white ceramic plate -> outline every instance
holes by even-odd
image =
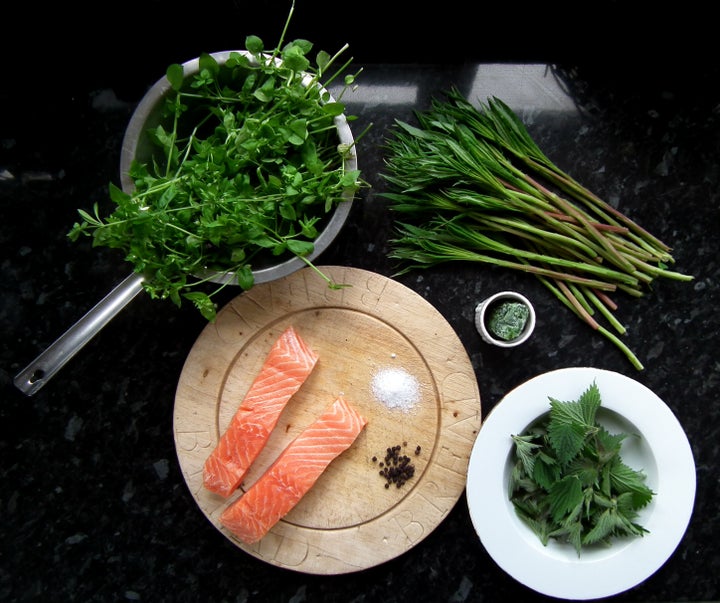
[[[687,437],[674,414],[660,398],[645,386],[623,375],[602,369],[577,367],[552,371],[533,378],[510,392],[496,405],[485,419],[472,450],[469,464],[466,493],[471,519],[484,547],[499,566],[518,581],[540,593],[565,599],[584,600],[615,595],[641,583],[661,567],[674,551],[685,533],[693,510],[696,486],[695,465]],[[642,537],[614,540],[612,545],[583,548],[579,558],[574,547],[551,541],[544,547],[538,538],[516,515],[508,494],[508,483],[514,452],[511,435],[523,433],[530,424],[550,410],[549,396],[565,402],[576,400],[595,381],[602,397],[597,419],[612,433],[639,434],[639,438],[629,437],[624,441],[620,456],[627,465],[646,474],[648,486],[656,493],[649,505],[642,510],[637,521],[650,532]]]

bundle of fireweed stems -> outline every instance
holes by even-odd
[[[415,113],[417,126],[397,120],[385,143],[386,163],[382,176],[391,187],[381,195],[390,201],[390,209],[396,213],[396,236],[390,240],[390,257],[401,262],[397,275],[451,261],[480,262],[534,274],[567,308],[618,347],[638,370],[644,369],[641,361],[619,337],[627,330],[614,314],[618,307],[610,294],[620,291],[637,298],[643,295],[658,276],[686,282],[694,277],[667,269],[674,261],[671,248],[561,170],[540,149],[516,114],[500,99],[493,97],[475,107],[454,88],[445,93],[445,100],[433,99],[429,110]]]

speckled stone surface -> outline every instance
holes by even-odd
[[[0,334],[0,380],[3,390],[0,406],[0,518],[0,601],[225,601],[330,602],[421,601],[476,602],[549,600],[505,575],[483,548],[472,527],[464,496],[434,532],[400,558],[355,574],[321,577],[278,569],[240,551],[205,519],[188,491],[178,467],[172,433],[174,391],[187,354],[205,323],[193,309],[137,297],[38,393],[28,398],[13,386],[13,377],[129,272],[118,255],[65,238],[79,208],[106,202],[107,182],[117,182],[121,137],[137,101],[169,62],[189,59],[195,49],[189,44],[173,59],[160,52],[136,73],[77,73],[50,96],[4,88],[0,93]],[[397,277],[436,306],[457,332],[475,368],[485,416],[510,389],[545,371],[572,366],[592,366],[620,372],[650,387],[670,406],[687,434],[696,462],[697,494],[691,523],[674,554],[653,576],[613,599],[619,601],[708,601],[720,598],[720,521],[718,514],[720,451],[720,365],[716,356],[720,278],[718,247],[720,163],[720,96],[716,91],[717,66],[707,63],[688,73],[671,66],[638,72],[632,64],[517,61],[478,52],[460,61],[434,61],[431,53],[417,54],[423,60],[363,60],[362,41],[354,60],[364,67],[357,92],[346,99],[356,132],[373,125],[358,147],[360,167],[371,186],[359,195],[344,230],[319,262],[366,268],[390,277],[396,268],[387,256],[392,223],[382,194],[383,142],[395,118],[409,120],[436,95],[454,85],[474,99],[497,95],[518,112],[545,153],[578,179],[673,247],[676,269],[696,277],[689,283],[658,281],[641,300],[618,296],[618,315],[629,331],[625,339],[646,367],[637,372],[617,349],[574,317],[533,277],[477,265],[449,265]],[[473,326],[474,306],[487,295],[503,289],[516,289],[534,301],[538,324],[529,343],[505,351],[485,345]],[[219,303],[228,302],[238,291],[227,290]]]

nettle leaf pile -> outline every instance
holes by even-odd
[[[474,262],[533,274],[572,312],[619,348],[639,371],[644,367],[634,353],[620,338],[627,330],[614,314],[618,307],[613,294],[617,292],[641,298],[657,277],[685,281],[693,280],[691,276],[667,269],[674,261],[669,246],[593,193],[555,165],[536,144],[517,115],[497,97],[476,108],[453,88],[444,100],[434,99],[429,111],[415,113],[417,125],[398,120],[387,141],[386,169],[382,175],[391,187],[384,195],[396,217],[396,232],[389,256],[399,261],[399,274],[455,261]]]
[[[345,169],[344,159],[351,149],[340,144],[334,118],[345,111],[341,96],[353,83],[357,74],[343,76],[351,61],[334,68],[347,45],[333,56],[321,50],[312,64],[308,57],[313,45],[305,40],[296,40],[266,53],[261,38],[247,36],[246,53],[234,52],[222,65],[207,53],[199,57],[199,73],[185,78],[182,65],[170,65],[166,75],[172,86],[160,124],[148,132],[157,150],[149,162],[134,161],[129,174],[136,188],[130,195],[110,183],[110,197],[116,206],[110,215],[101,217],[96,203],[93,212],[79,210],[81,219],[67,235],[74,241],[82,235],[92,235],[94,245],[123,250],[135,271],[144,275],[144,289],[154,298],[169,299],[179,306],[183,298],[192,301],[206,318],[214,320],[216,310],[211,298],[224,284],[208,292],[204,286],[214,273],[235,273],[235,282],[247,291],[254,285],[253,269],[266,267],[297,255],[324,277],[332,288],[342,286],[331,282],[307,259],[314,249],[314,241],[336,205],[361,188],[360,171]],[[339,76],[345,78],[342,92],[333,100],[326,87]]]
[[[638,512],[650,502],[655,493],[647,486],[645,474],[626,465],[621,458],[621,445],[627,434],[612,434],[598,422],[596,414],[601,405],[601,395],[594,381],[577,401],[562,402],[550,397],[550,412],[524,433],[512,436],[516,461],[508,485],[510,498],[518,515],[533,531],[545,546],[552,539],[573,545],[580,557],[582,547],[597,543],[609,545],[615,538],[643,536],[648,531],[637,523]]]

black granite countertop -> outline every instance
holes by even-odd
[[[230,48],[227,24],[212,47],[210,33],[185,45],[178,37],[152,56],[137,46],[127,52],[144,59],[133,72],[76,65],[72,30],[67,40],[69,53],[51,59],[73,74],[65,79],[49,68],[45,86],[32,86],[28,77],[0,88],[0,282],[1,382],[0,601],[355,601],[549,601],[516,581],[497,566],[474,533],[464,495],[429,537],[398,558],[367,570],[340,576],[305,575],[266,564],[237,548],[204,518],[183,480],[177,461],[172,430],[174,393],[186,356],[206,323],[193,308],[137,297],[39,392],[27,397],[13,385],[13,377],[130,271],[117,254],[66,239],[78,209],[106,200],[108,182],[117,182],[121,139],[134,107],[168,63],[192,58],[198,51]],[[620,372],[648,386],[670,406],[688,436],[696,464],[697,494],[689,529],[668,561],[644,582],[612,598],[618,601],[708,601],[720,599],[720,525],[718,502],[720,364],[716,354],[720,276],[717,235],[720,224],[720,106],[716,65],[663,63],[639,70],[634,62],[561,60],[525,45],[518,53],[483,53],[466,41],[462,56],[409,50],[379,60],[377,45],[353,37],[355,62],[364,67],[357,91],[346,99],[356,132],[373,125],[358,147],[360,168],[371,187],[360,192],[342,233],[318,262],[359,267],[392,277],[396,268],[387,255],[392,222],[382,197],[383,141],[395,119],[412,120],[414,110],[427,108],[431,98],[453,85],[472,98],[500,97],[518,112],[541,147],[557,164],[673,247],[677,270],[694,276],[692,283],[658,281],[643,299],[620,298],[619,318],[630,328],[625,339],[646,367],[638,372],[617,349],[568,312],[534,277],[476,265],[449,265],[396,277],[433,304],[455,329],[473,363],[485,416],[508,391],[539,373],[563,367],[590,366]],[[521,347],[506,351],[483,343],[473,325],[474,306],[488,294],[515,288],[533,300],[539,317],[533,338]],[[107,39],[96,33],[91,39],[109,49],[118,26]],[[311,30],[323,47],[336,39]],[[219,301],[224,304],[239,292],[227,289]],[[250,22],[242,24],[242,33],[258,33]],[[36,68],[43,51],[31,52]],[[117,62],[118,49],[105,55]]]

